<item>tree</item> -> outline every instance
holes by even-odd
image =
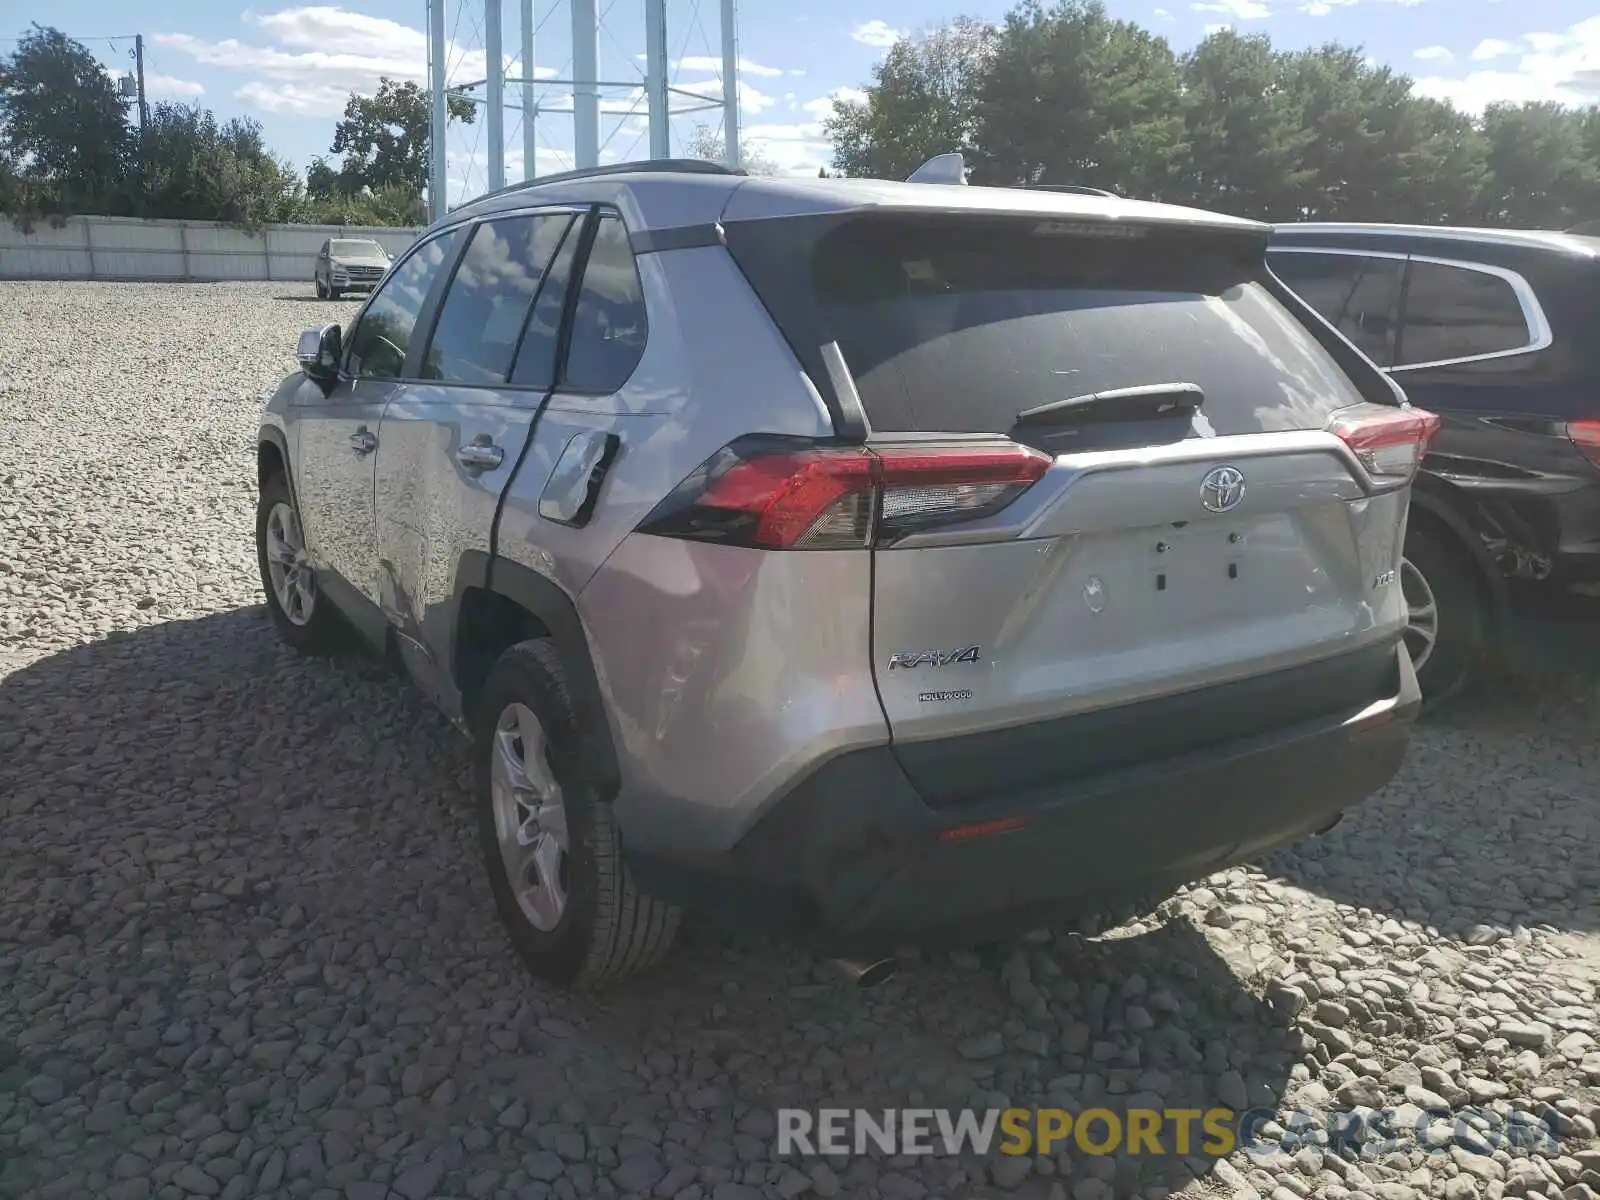
[[[975,139],[980,151],[971,182],[1005,184],[1060,183],[1089,185],[1144,198],[1163,199],[1179,175],[1184,142],[1178,63],[1166,41],[1129,22],[1111,19],[1100,0],[1062,0],[1051,10],[1037,0],[1026,0],[1008,14],[979,87]]]
[[[351,92],[341,121],[336,126],[331,152],[344,156],[336,191],[348,194],[397,188],[419,197],[428,183],[428,167],[430,115],[428,94],[415,82],[400,82],[384,77],[376,94],[368,97]],[[476,119],[476,107],[470,101],[454,95],[446,97],[449,116],[466,124]],[[322,186],[327,181],[320,175],[314,186]]]
[[[1483,127],[1489,181],[1483,192],[1484,218],[1494,223],[1528,227],[1562,229],[1592,215],[1597,181],[1597,162],[1586,153],[1586,131],[1584,115],[1551,103],[1493,104],[1484,112]]]
[[[291,219],[300,201],[299,180],[293,168],[275,158],[266,149],[258,122],[236,118],[220,125],[213,113],[197,105],[158,103],[150,108],[150,127],[144,140],[146,160],[146,195],[149,211],[170,218],[222,221],[251,227]]]
[[[874,78],[865,102],[837,99],[824,127],[834,146],[834,166],[844,175],[902,180],[933,155],[955,151],[971,152],[977,148],[977,91],[989,68],[996,35],[991,25],[963,16],[946,25],[897,42],[873,71]]]
[[[127,112],[111,78],[87,48],[58,31],[35,24],[11,56],[0,60],[0,134],[13,191],[31,190],[57,211],[78,211],[124,197],[121,188],[128,162],[130,135]]]
[[[715,162],[725,162],[727,157],[725,141],[722,136],[704,124],[697,124],[688,141],[686,151],[689,157]],[[770,176],[778,174],[778,167],[759,147],[748,144],[741,144],[741,168],[751,175]]]
[[[1299,193],[1313,175],[1303,164],[1306,152],[1315,137],[1286,83],[1283,60],[1265,36],[1243,36],[1227,29],[1207,37],[1182,60],[1185,166],[1175,184],[1176,198],[1240,216],[1268,219],[1291,217]]]

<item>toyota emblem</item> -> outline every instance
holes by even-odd
[[[1208,472],[1201,483],[1201,497],[1205,508],[1217,514],[1233,510],[1245,496],[1245,480],[1242,472],[1232,466],[1219,466]]]

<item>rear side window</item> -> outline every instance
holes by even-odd
[[[347,371],[360,378],[396,378],[400,376],[418,316],[441,267],[451,253],[460,230],[452,230],[418,247],[380,286],[362,313],[350,338],[347,356]]]
[[[422,378],[483,385],[503,384],[509,377],[548,267],[575,221],[569,212],[521,216],[485,222],[476,229],[447,291],[421,371]]]
[[[1406,260],[1363,256],[1295,252],[1274,252],[1270,265],[1278,276],[1370,358],[1382,366],[1391,365],[1394,321]]]
[[[1534,338],[1515,287],[1506,277],[1482,270],[1415,260],[1411,263],[1398,356],[1398,365],[1426,364],[1518,350],[1533,344]]]
[[[642,286],[626,229],[615,215],[601,216],[584,270],[581,289],[575,309],[570,347],[562,385],[564,390],[608,395],[619,390],[633,373],[643,355],[647,334],[646,309]]]
[[[1043,220],[871,215],[848,220],[817,236],[809,255],[809,278],[779,278],[800,257],[774,240],[785,236],[783,219],[754,222],[741,231],[729,226],[729,245],[799,354],[808,338],[837,339],[874,430],[885,432],[1008,432],[1022,410],[1089,393],[1162,383],[1193,383],[1204,390],[1203,420],[1217,435],[1321,427],[1332,410],[1362,401],[1355,387],[1305,328],[1265,289],[1262,245],[1252,237],[1185,231],[1121,237],[1089,236],[1068,224]],[[787,293],[808,289],[811,312]]]

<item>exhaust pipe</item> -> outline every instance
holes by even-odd
[[[865,962],[841,958],[832,960],[831,964],[837,970],[858,990],[868,990],[879,986],[898,974],[899,964],[895,958],[884,958]]]

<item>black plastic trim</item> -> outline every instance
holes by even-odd
[[[285,476],[293,502],[298,512],[299,506],[293,468],[286,437],[281,429],[274,425],[261,424],[258,434],[258,444],[266,441],[276,447],[283,463]]]
[[[1237,681],[1019,726],[921,742],[896,742],[895,754],[928,806],[947,811],[990,800],[996,794],[1009,795],[1025,805],[1028,792],[1065,785],[1146,762],[1167,759],[1256,734],[1286,728],[1333,712],[1354,713],[1381,697],[1395,695],[1399,684],[1394,646],[1386,643],[1302,666]]]
[[[511,600],[540,621],[548,629],[561,661],[578,720],[579,738],[578,753],[602,802],[611,803],[620,787],[620,771],[598,679],[589,650],[587,636],[573,600],[551,580],[510,559],[495,558],[487,561],[480,585]],[[468,566],[458,568],[458,589],[466,586]]]
[[[720,224],[709,223],[697,225],[655,230],[642,230],[630,234],[630,245],[636,255],[664,252],[683,249],[700,248],[725,245],[723,230]]]

